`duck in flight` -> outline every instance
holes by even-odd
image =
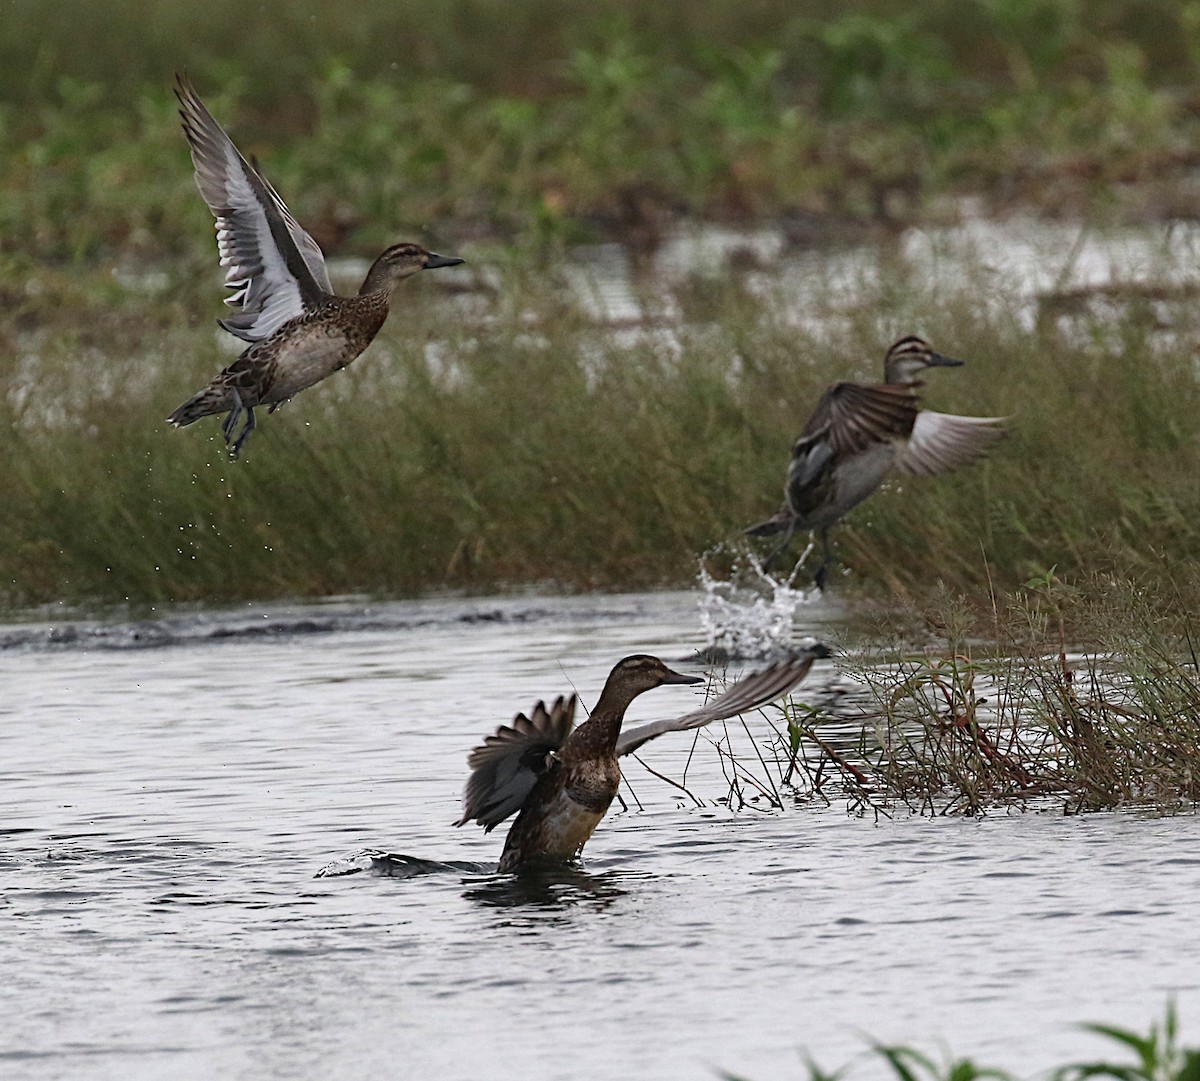
[[[617,794],[621,776],[619,759],[664,733],[694,729],[762,706],[787,693],[805,677],[816,658],[830,656],[825,646],[815,645],[744,678],[699,709],[672,720],[653,722],[622,731],[623,716],[635,697],[660,685],[701,683],[703,679],[674,671],[656,657],[639,654],[622,659],[612,670],[594,710],[583,724],[573,727],[577,697],[559,698],[548,708],[540,700],[528,716],[521,714],[469,753],[468,762],[471,771],[464,793],[464,810],[458,826],[474,820],[489,832],[515,812],[517,816],[507,835],[498,870],[507,873],[532,864],[566,861],[578,856]]]
[[[321,249],[295,219],[268,180],[244,158],[183,76],[177,76],[176,94],[200,192],[215,217],[220,262],[225,268],[225,286],[235,291],[225,302],[239,309],[236,315],[219,321],[223,328],[250,344],[239,357],[167,418],[172,425],[184,427],[206,416],[228,412],[221,431],[235,458],[256,425],[254,408],[266,405],[271,412],[298,393],[348,365],[365,350],[387,318],[393,288],[402,280],[423,270],[460,265],[463,259],[435,254],[412,242],[388,247],[374,262],[356,296],[335,296]],[[244,412],[247,421],[235,441],[233,435]]]
[[[816,530],[822,543],[823,559],[813,581],[823,591],[831,558],[827,530],[879,487],[889,475],[936,475],[972,462],[1006,434],[1002,417],[959,416],[923,410],[918,392],[928,367],[960,367],[964,361],[938,353],[921,337],[907,336],[894,343],[886,352],[884,384],[836,383],[824,392],[814,412],[794,444],[785,482],[785,504],[774,516],[745,530],[749,536],[785,535],[767,559],[767,566],[786,548],[797,530]]]

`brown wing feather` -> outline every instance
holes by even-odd
[[[576,698],[573,694],[569,700],[559,697],[549,709],[539,700],[528,717],[518,713],[511,725],[502,726],[468,754],[468,765],[471,771],[464,792],[464,809],[458,827],[473,819],[489,831],[520,808],[541,775],[554,766],[557,760],[553,755],[565,742],[572,729]]]
[[[856,454],[877,443],[910,436],[920,408],[919,399],[911,387],[885,384],[867,385],[848,383],[838,383],[827,391],[808,427],[812,427],[820,415],[823,437],[838,456]]]

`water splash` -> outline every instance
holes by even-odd
[[[698,577],[702,595],[699,602],[701,627],[705,635],[705,654],[730,658],[762,658],[782,653],[793,647],[795,614],[799,607],[816,602],[820,596],[819,589],[796,589],[795,581],[812,547],[811,543],[786,576],[776,577],[766,570],[756,553],[720,544],[701,555]],[[721,555],[733,555],[727,576],[721,577],[709,570],[710,561]]]

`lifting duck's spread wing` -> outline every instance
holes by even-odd
[[[227,331],[249,342],[266,339],[285,323],[307,311],[333,292],[322,252],[310,235],[300,226],[271,185],[240,153],[183,76],[177,76],[177,91],[184,131],[190,146],[198,188],[215,217],[220,263],[225,269],[225,286],[236,291],[225,302],[241,309],[238,314],[220,322]]]
[[[529,717],[519,713],[510,726],[502,726],[469,753],[468,764],[471,770],[465,789],[463,815],[456,825],[461,826],[473,819],[489,831],[520,808],[538,780],[555,762],[553,755],[566,741],[572,729],[576,695],[567,700],[560,696],[549,710],[539,700]]]
[[[696,729],[718,720],[726,719],[762,706],[786,694],[804,679],[816,658],[830,656],[829,651],[821,644],[791,655],[785,660],[769,666],[740,680],[700,709],[673,720],[653,722],[623,731],[617,742],[616,753],[621,756],[631,753],[648,741],[668,732]]]
[[[969,463],[980,457],[995,443],[1007,434],[1003,426],[1007,418],[991,417],[958,416],[927,411],[921,411],[917,416],[910,438],[896,456],[892,469],[899,473],[913,475],[931,475],[945,472]]]

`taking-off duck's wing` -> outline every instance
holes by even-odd
[[[863,452],[874,444],[909,436],[919,411],[919,399],[909,386],[884,384],[868,385],[845,382],[836,384],[828,389],[793,447],[793,457],[801,456],[814,444],[826,444],[837,456],[848,456]]]
[[[510,726],[502,726],[469,753],[468,764],[471,770],[464,792],[464,810],[457,827],[473,820],[489,831],[520,808],[541,775],[554,766],[557,760],[554,754],[566,741],[572,729],[577,696],[573,695],[567,701],[561,695],[549,710],[540,700],[528,716],[519,713]]]
[[[616,753],[621,756],[631,753],[648,741],[668,732],[696,729],[718,720],[726,719],[762,706],[786,694],[806,677],[815,659],[830,656],[828,649],[819,644],[793,654],[783,661],[775,663],[740,680],[700,709],[673,720],[652,722],[623,731],[618,739]]]
[[[179,74],[176,89],[184,131],[190,146],[197,186],[216,219],[218,249],[227,287],[236,291],[225,302],[241,309],[237,315],[218,322],[229,332],[249,342],[264,340],[286,322],[308,311],[333,292],[323,255],[315,241],[298,223],[270,184],[242,155],[199,98],[187,79]]]
[[[995,443],[1007,435],[1004,423],[1009,418],[960,416],[921,410],[917,416],[910,438],[899,451],[893,463],[893,469],[899,473],[911,475],[931,475],[945,472],[969,463],[980,457]]]

